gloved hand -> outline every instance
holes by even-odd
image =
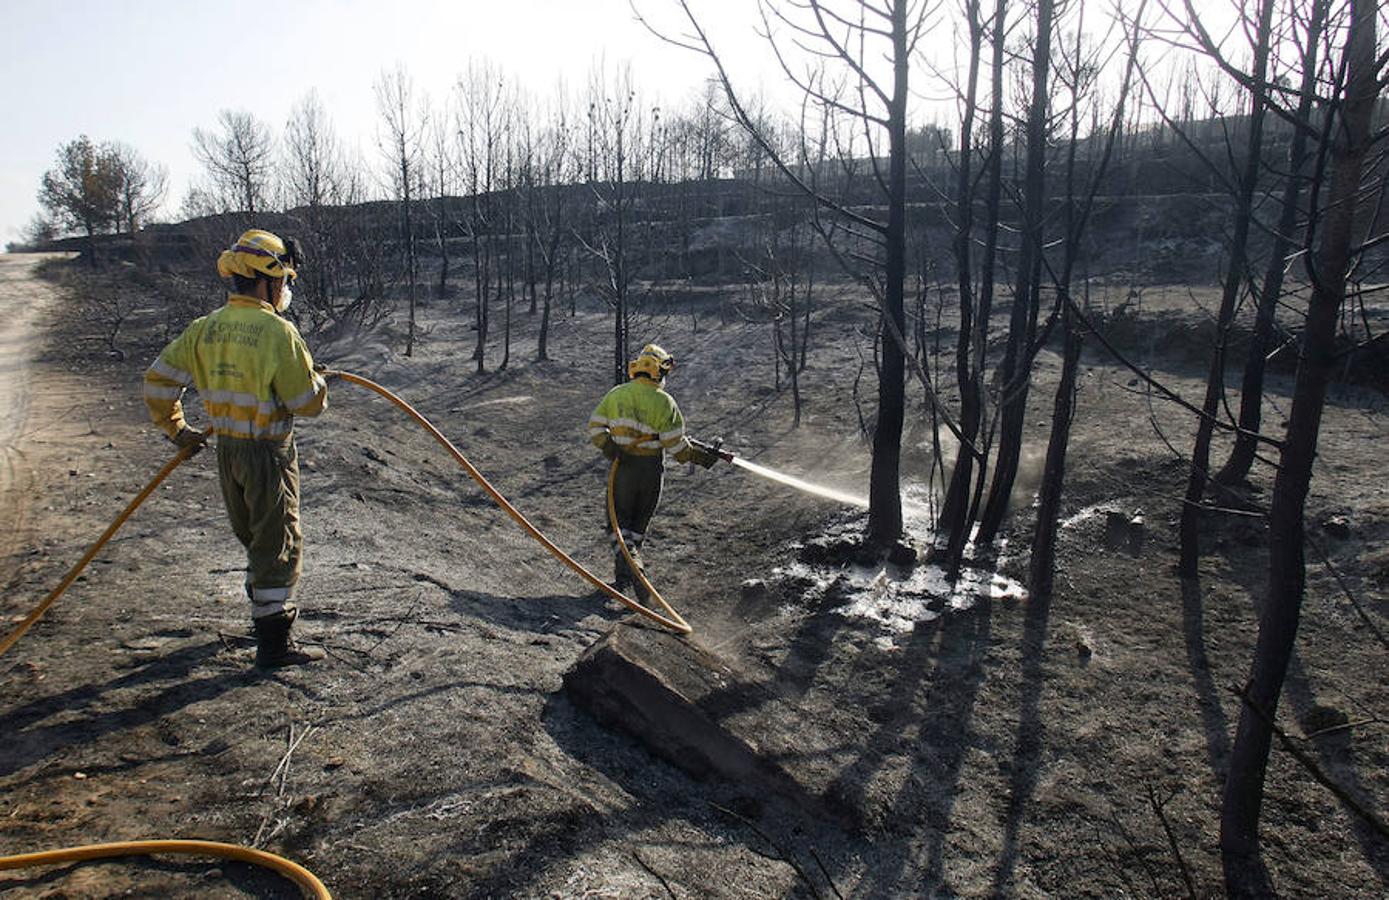
[[[324,379],[326,384],[340,379],[341,373],[333,370],[329,370],[325,364],[318,363],[313,366],[314,372]]]
[[[193,447],[187,458],[195,456],[206,446],[207,434],[191,428],[183,427],[170,441],[180,448]]]
[[[607,460],[612,461],[619,459],[622,454],[620,446],[616,443],[614,439],[609,435],[600,449],[603,455]]]
[[[691,450],[691,462],[707,469],[711,468],[714,464],[720,460],[718,453],[712,448],[701,445],[692,445]]]
[[[675,458],[677,462],[700,466],[706,469],[710,468],[723,457],[720,452],[722,438],[716,438],[712,443],[706,443],[692,439],[687,440],[686,446],[676,453]]]

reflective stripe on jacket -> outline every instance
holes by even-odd
[[[185,331],[165,348],[144,375],[144,397],[154,423],[172,437],[186,425],[181,400],[185,388],[196,387],[217,434],[240,438],[279,439],[291,433],[294,416],[316,416],[327,407],[326,381],[314,371],[312,357],[294,325],[276,314],[270,304],[253,297],[232,294],[225,306],[192,322]]]
[[[600,449],[610,435],[623,452],[647,456],[658,456],[665,450],[682,450],[687,446],[683,418],[675,400],[658,385],[647,378],[639,377],[611,389],[598,404],[589,420],[588,431],[591,442]]]

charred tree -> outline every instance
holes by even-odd
[[[502,255],[504,277],[499,279],[497,299],[503,306],[503,355],[498,367],[499,372],[505,370],[510,363],[513,314],[515,295],[517,252],[515,237],[516,213],[519,193],[515,130],[517,109],[513,106],[508,108],[503,130],[504,152],[500,197],[503,209],[501,224],[503,246]]]
[[[893,74],[892,94],[887,103],[888,115],[889,167],[886,191],[888,198],[888,219],[883,233],[885,265],[883,317],[889,320],[897,334],[906,334],[904,293],[906,274],[906,110],[909,82],[906,2],[896,2],[890,7]],[[869,538],[887,546],[896,542],[903,532],[900,487],[901,436],[904,422],[905,348],[897,341],[885,340],[879,373],[878,416],[874,432],[870,492]]]
[[[991,544],[1003,524],[1018,470],[1031,377],[1032,347],[1036,338],[1040,305],[1040,286],[1043,257],[1043,236],[1052,40],[1055,11],[1053,0],[1039,0],[1036,9],[1036,34],[1033,42],[1031,98],[1026,125],[1026,150],[1024,163],[1022,241],[1013,293],[1008,340],[999,372],[1001,388],[998,451],[988,499],[979,520],[978,543]]]
[[[971,61],[959,147],[960,163],[956,186],[957,227],[954,245],[961,317],[956,353],[956,375],[961,398],[961,437],[954,466],[938,520],[938,531],[948,535],[942,566],[953,581],[959,574],[977,500],[972,497],[976,460],[980,467],[978,478],[982,488],[984,459],[975,460],[984,412],[983,373],[995,283],[1002,185],[1003,125],[1003,75],[1006,46],[1005,0],[995,0],[991,38],[991,101],[984,177],[985,195],[983,246],[976,285],[973,266],[975,184],[972,172],[972,123],[977,110],[978,62],[986,28],[977,2],[966,8],[971,48]]]
[[[210,185],[209,196],[215,212],[241,212],[250,217],[265,211],[268,205],[274,156],[274,141],[268,126],[247,111],[222,110],[218,116],[219,130],[215,132],[194,128],[193,154],[208,174]]]
[[[594,208],[591,233],[581,242],[602,267],[603,279],[600,289],[613,315],[611,374],[615,385],[625,382],[627,361],[630,357],[631,289],[636,263],[633,215],[643,173],[643,114],[630,70],[624,68],[609,84],[598,71],[590,86],[588,117],[590,189]]]
[[[309,329],[347,325],[352,316],[351,305],[339,296],[343,291],[342,281],[349,266],[344,252],[349,241],[347,223],[351,216],[346,207],[352,192],[353,177],[331,122],[317,94],[311,90],[293,107],[284,131],[281,187],[288,207],[299,212],[308,233],[299,237],[307,240],[313,263],[307,274],[312,288],[302,300],[296,297],[296,306],[306,318]]]
[[[567,227],[565,214],[566,198],[564,187],[568,170],[566,163],[569,153],[570,129],[562,99],[559,109],[543,140],[542,147],[541,180],[542,190],[537,198],[537,239],[541,262],[543,285],[541,316],[537,339],[537,360],[548,360],[548,341],[557,280],[562,276],[561,270],[570,248],[562,243]]]
[[[476,336],[473,354],[478,374],[486,371],[486,347],[491,325],[490,304],[494,271],[500,278],[500,269],[496,259],[496,234],[495,191],[498,177],[502,119],[505,105],[504,89],[500,74],[489,65],[471,65],[465,78],[457,87],[459,103],[463,111],[459,130],[460,154],[469,197],[467,229],[474,265],[474,328]]]
[[[825,67],[807,77],[790,66],[782,48],[773,39],[772,48],[785,74],[812,102],[843,117],[849,128],[866,140],[868,163],[886,217],[874,217],[826,195],[780,150],[765,123],[739,98],[724,64],[686,0],[678,0],[692,32],[683,39],[662,36],[671,42],[707,56],[715,67],[733,116],[750,138],[754,167],[768,159],[785,177],[833,216],[838,224],[819,233],[846,235],[858,245],[846,254],[830,246],[842,263],[871,256],[872,274],[850,263],[844,267],[872,291],[879,306],[878,409],[872,436],[867,542],[886,548],[900,540],[903,522],[900,483],[901,438],[905,414],[906,328],[905,304],[906,256],[906,123],[911,55],[925,30],[930,4],[912,4],[905,0],[861,0],[836,8],[822,0],[766,6],[763,19],[770,38],[773,21],[787,29],[798,47],[844,76],[852,101],[836,93]],[[877,57],[891,64],[891,81],[877,79],[868,71]],[[841,154],[838,165],[848,169],[855,163],[850,154]]]
[[[399,210],[401,240],[405,248],[408,310],[406,346],[404,352],[407,357],[413,354],[416,328],[417,280],[416,246],[413,219],[413,204],[420,174],[417,170],[421,151],[421,135],[424,125],[423,117],[415,108],[415,99],[412,79],[402,67],[384,72],[376,84],[378,110],[386,128],[380,145],[391,166],[391,179]]]
[[[1226,273],[1216,325],[1216,340],[1189,466],[1187,485],[1179,528],[1180,553],[1178,571],[1183,578],[1195,578],[1198,573],[1200,527],[1205,507],[1205,493],[1210,475],[1210,446],[1225,385],[1226,348],[1237,305],[1245,282],[1253,201],[1261,167],[1265,115],[1267,108],[1267,73],[1274,0],[1260,0],[1253,40],[1253,63],[1249,74],[1248,91],[1250,105],[1249,130],[1243,166],[1235,186],[1231,240]],[[1194,29],[1202,29],[1200,18],[1187,0],[1187,12]]]
[[[109,145],[108,149],[116,169],[117,181],[116,195],[117,209],[115,228],[118,234],[123,229],[132,240],[136,239],[140,230],[151,218],[164,201],[168,185],[168,172],[165,166],[147,161],[133,146],[117,142]]]
[[[1301,198],[1310,152],[1312,114],[1316,97],[1318,52],[1329,12],[1330,0],[1312,0],[1301,58],[1302,77],[1294,121],[1301,124],[1292,128],[1279,216],[1259,294],[1255,324],[1242,377],[1238,429],[1230,457],[1214,478],[1222,485],[1235,485],[1247,478],[1256,457],[1257,437],[1262,424],[1263,386],[1267,355],[1273,340],[1276,308],[1282,292],[1289,251],[1294,247],[1301,207]]]
[[[800,360],[804,357],[806,336],[802,322],[803,308],[809,304],[813,281],[808,272],[813,264],[808,245],[811,239],[808,226],[803,223],[781,228],[773,211],[771,233],[765,236],[762,251],[755,260],[746,260],[755,302],[769,319],[773,349],[774,390],[781,391],[783,369],[792,394],[793,410],[792,428],[800,428],[803,403],[800,381]]]
[[[440,258],[439,276],[435,289],[436,296],[441,300],[448,295],[451,270],[451,240],[453,229],[450,200],[457,166],[453,156],[453,135],[455,128],[444,104],[432,118],[429,130],[429,172],[434,200],[432,212],[436,249]]]
[[[1335,328],[1345,300],[1357,222],[1357,201],[1372,143],[1370,126],[1379,89],[1382,58],[1375,55],[1378,0],[1351,0],[1345,52],[1346,88],[1328,136],[1330,165],[1319,247],[1309,259],[1309,275],[1312,285],[1288,425],[1280,454],[1269,519],[1269,577],[1249,679],[1246,686],[1223,795],[1220,840],[1227,893],[1239,897],[1266,896],[1274,893],[1261,859],[1258,829],[1274,717],[1296,638],[1305,583],[1304,552],[1304,508],[1312,474],[1327,386],[1336,360]]]
[[[1094,161],[1084,196],[1078,196],[1077,155],[1082,102],[1095,91],[1100,59],[1087,55],[1081,41],[1082,29],[1077,28],[1075,48],[1065,62],[1061,78],[1073,98],[1069,114],[1071,126],[1066,167],[1067,193],[1065,203],[1066,238],[1062,268],[1054,285],[1063,334],[1062,371],[1054,401],[1051,429],[1038,496],[1038,506],[1029,564],[1029,593],[1035,597],[1050,597],[1053,588],[1055,552],[1071,427],[1075,414],[1080,360],[1084,340],[1073,308],[1072,283],[1078,252],[1096,197],[1123,129],[1126,106],[1138,53],[1140,28],[1145,5],[1140,3],[1133,23],[1127,64],[1100,158]]]

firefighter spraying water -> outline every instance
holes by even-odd
[[[635,588],[640,599],[646,599],[647,586],[641,572],[640,552],[660,499],[664,477],[664,458],[668,451],[675,461],[709,468],[721,460],[769,480],[851,506],[868,507],[866,499],[813,484],[739,458],[722,448],[721,438],[707,443],[687,437],[684,419],[673,396],[666,389],[668,377],[675,367],[675,358],[662,347],[651,342],[628,364],[628,381],[609,390],[588,419],[588,438],[616,467],[612,474],[610,489],[616,527],[610,522],[607,526],[614,553],[614,589]]]

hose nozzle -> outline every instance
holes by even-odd
[[[689,444],[699,454],[709,459],[709,465],[712,465],[713,461],[720,460],[727,462],[732,462],[735,454],[722,449],[723,441],[722,437],[716,437],[708,442],[704,442],[689,438]]]

